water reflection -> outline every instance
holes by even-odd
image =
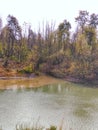
[[[63,118],[66,129],[69,129],[70,127],[74,130],[90,130],[98,128],[98,119],[97,121],[98,113],[98,88],[94,89],[85,87],[82,87],[82,85],[74,84],[68,82],[51,85],[47,85],[39,88],[31,88],[33,83],[29,80],[27,84],[20,83],[15,84],[11,84],[15,86],[9,88],[14,88],[3,91],[5,90],[0,91],[0,125],[2,125],[4,129],[11,130],[14,128],[17,123],[21,123],[24,122],[28,123],[38,119],[38,117],[40,117],[41,123],[46,126],[49,125],[59,125]],[[8,89],[9,83],[7,87]]]

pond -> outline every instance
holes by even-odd
[[[0,93],[0,126],[2,126],[3,130],[15,130],[15,126],[19,124],[24,124],[31,125],[37,122],[43,126],[48,127],[52,125],[60,126],[63,121],[63,126],[68,130],[72,127],[72,130],[97,130],[98,128],[98,89],[96,88],[89,88],[86,86],[72,83],[68,82],[61,82],[53,84],[47,85],[37,88],[31,88],[32,83],[32,79],[29,83],[31,82],[30,86],[28,89],[23,87],[17,89],[18,84],[16,79],[16,84],[10,89],[1,90]],[[5,79],[5,83],[7,86],[7,84]]]

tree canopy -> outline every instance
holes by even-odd
[[[98,75],[98,32],[97,28],[98,24],[98,14],[92,13],[94,14],[89,14],[89,12],[85,11],[80,11],[78,16],[75,19],[75,20],[77,24],[77,28],[72,34],[71,31],[71,23],[66,19],[58,25],[58,26],[55,30],[53,23],[51,25],[47,22],[43,29],[38,28],[38,32],[34,32],[32,29],[31,25],[27,26],[25,24],[25,30],[20,26],[18,21],[16,17],[9,15],[8,15],[7,19],[7,23],[3,28],[2,24],[2,20],[0,17],[0,59],[2,59],[2,65],[5,67],[10,67],[11,64],[13,64],[12,68],[15,68],[15,64],[20,64],[21,66],[22,67],[16,66],[16,67],[19,71],[23,70],[27,73],[28,72],[32,73],[38,71],[50,74],[59,77],[64,77],[68,76],[83,79],[89,80],[93,79],[97,79]]]

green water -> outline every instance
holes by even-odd
[[[35,122],[37,121],[43,126],[48,127],[51,125],[55,125],[60,126],[63,120],[63,127],[67,130],[71,128],[73,129],[71,130],[98,130],[98,89],[96,88],[90,88],[87,86],[75,84],[67,82],[57,84],[53,85],[49,85],[38,88],[30,89],[24,89],[22,86],[21,89],[17,89],[18,84],[16,80],[16,84],[12,87],[14,87],[13,89],[1,90],[0,93],[0,127],[1,125],[4,130],[14,130],[16,124],[24,124],[31,125]],[[32,81],[29,81],[29,84],[31,88],[33,86]],[[24,85],[22,81],[22,84],[25,88],[25,83],[24,81]],[[30,87],[27,84],[26,85],[26,87]]]

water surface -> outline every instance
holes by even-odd
[[[22,87],[19,88],[21,89],[17,89],[18,85],[17,80],[13,87],[9,87],[7,88],[12,88],[14,89],[1,90],[0,93],[0,127],[1,125],[4,130],[14,130],[17,123],[18,124],[25,124],[30,125],[39,120],[39,124],[43,125],[43,126],[47,127],[50,125],[55,125],[60,126],[63,120],[63,126],[66,127],[66,130],[69,130],[69,128],[72,128],[72,130],[98,130],[98,89],[96,88],[89,88],[86,86],[71,83],[67,82],[61,83],[57,83],[53,85],[48,85],[38,88],[34,88],[30,89],[32,86],[32,81],[28,81],[29,83],[30,84],[23,84],[23,81],[22,83]],[[24,88],[25,85],[28,89]],[[7,86],[6,79],[5,81],[5,82]],[[29,86],[26,85],[31,85]]]

